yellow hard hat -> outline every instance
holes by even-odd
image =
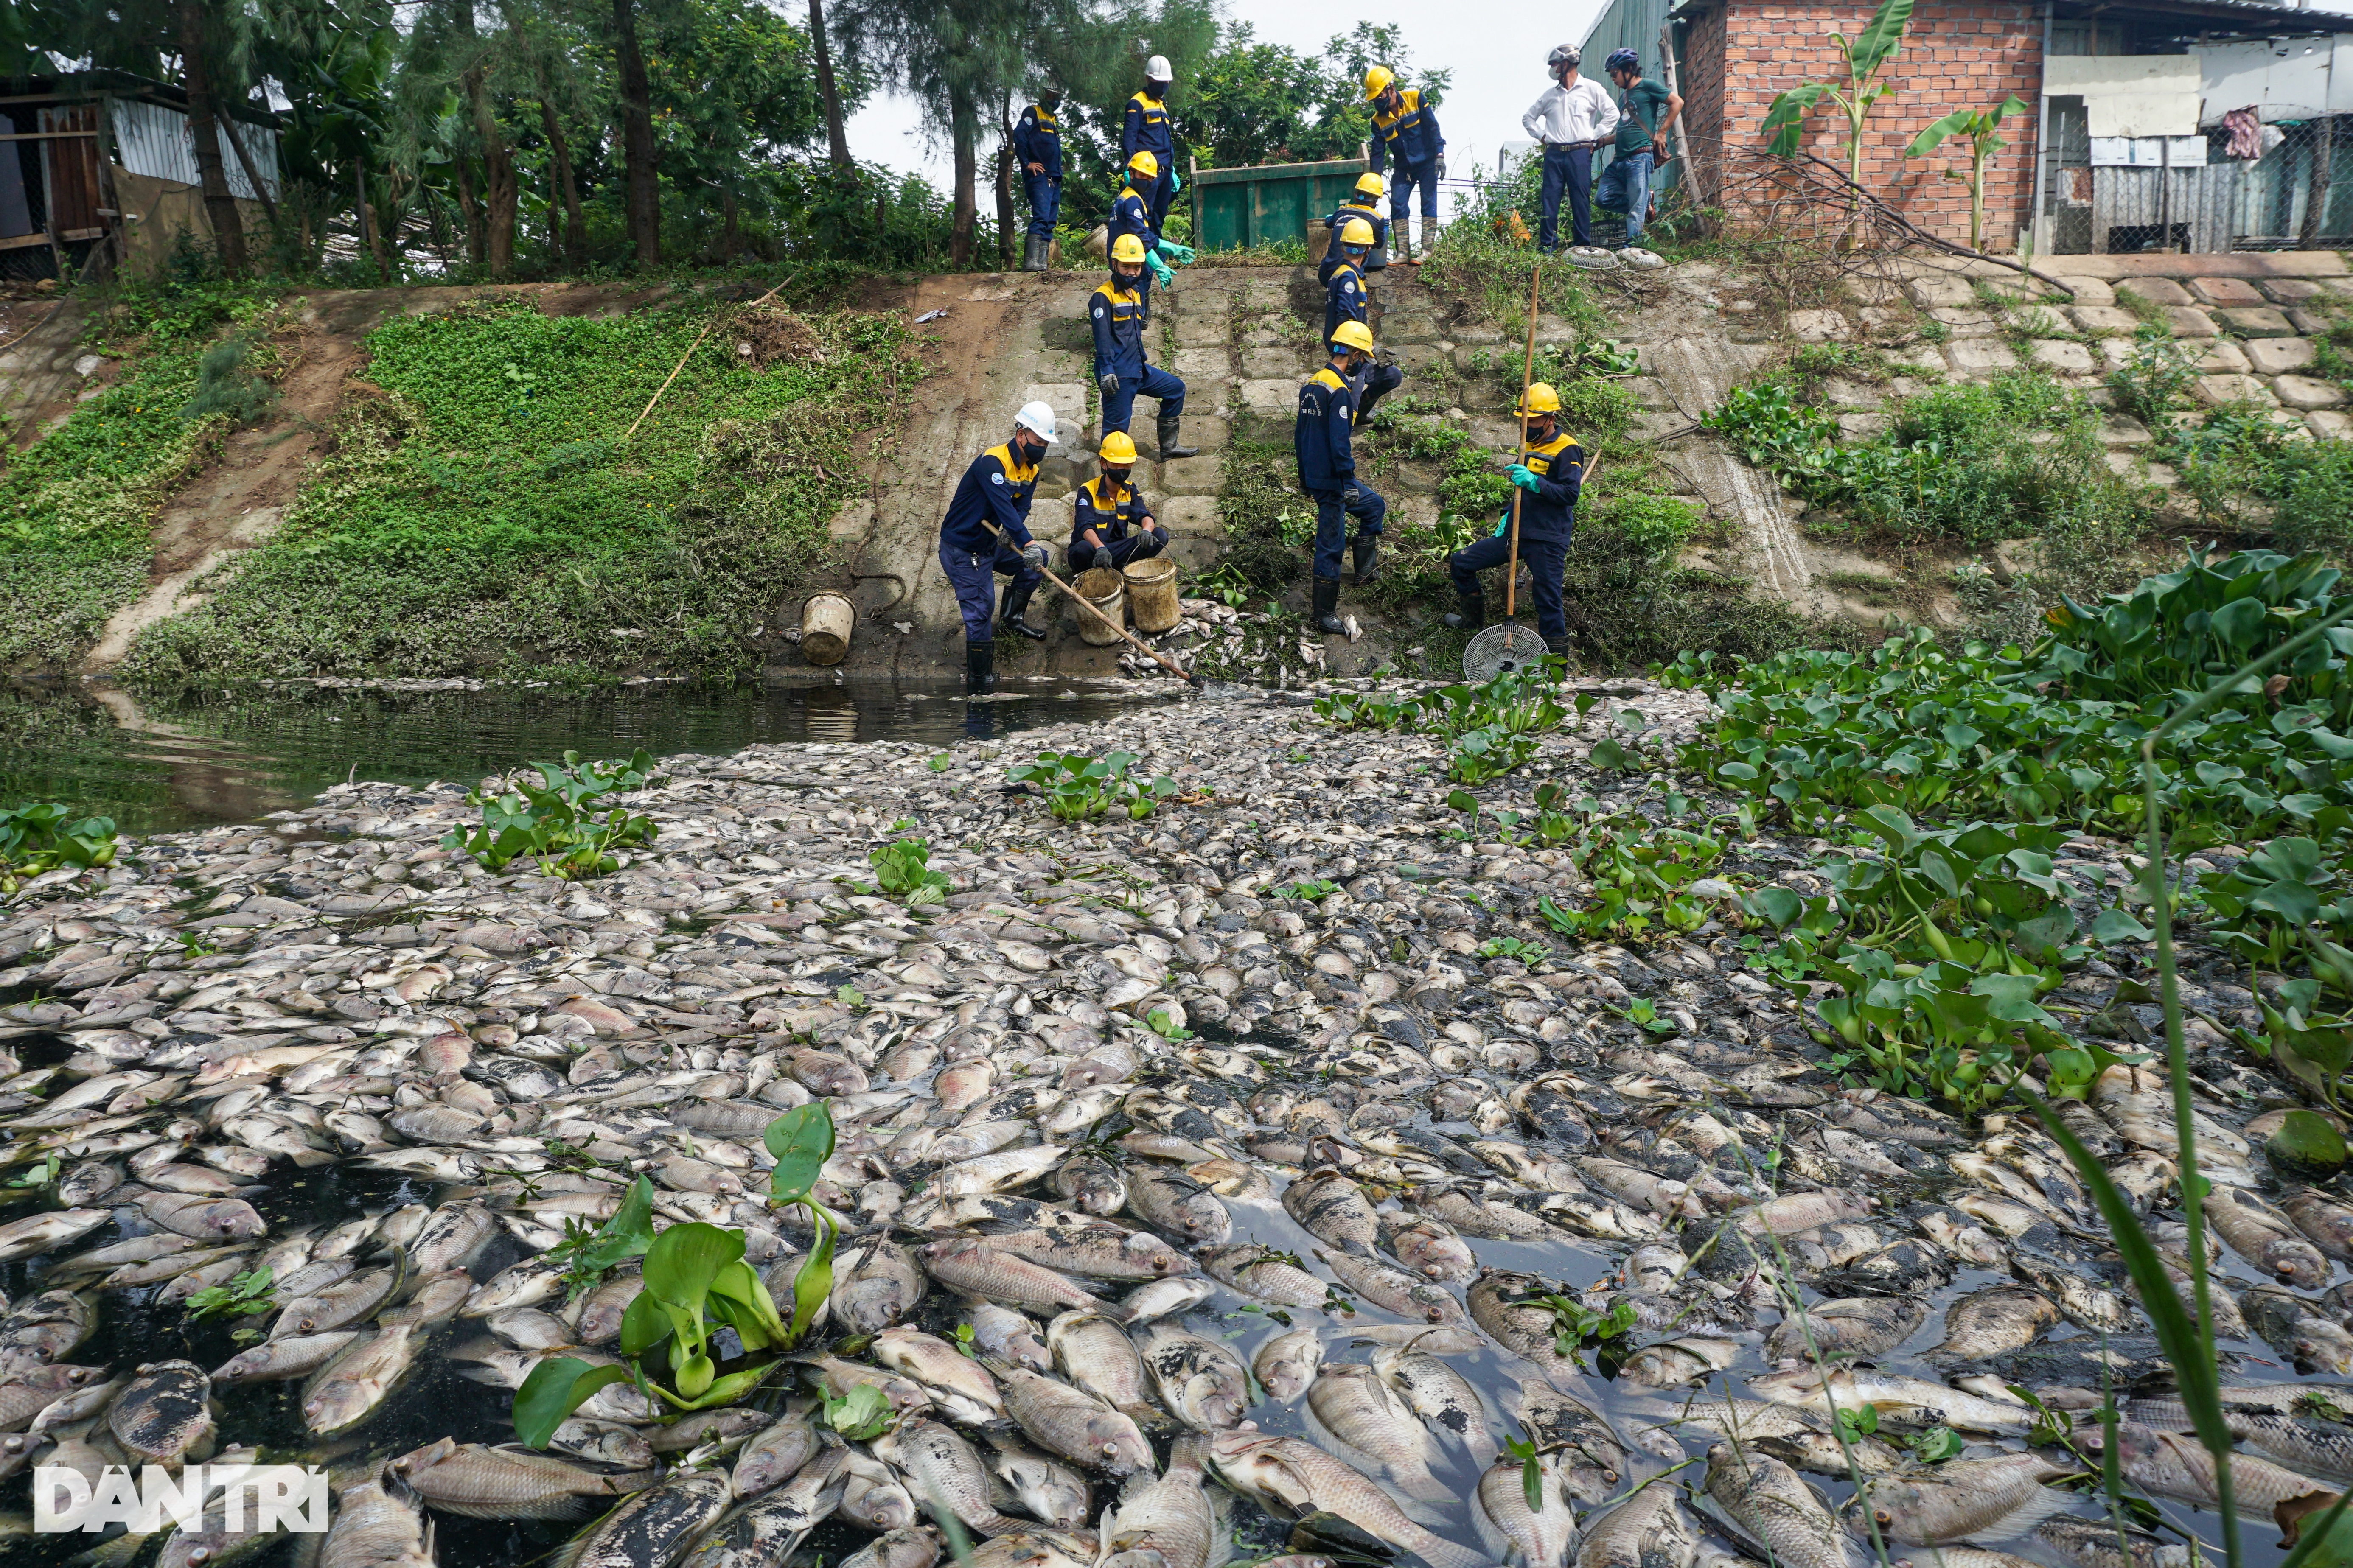
[[[1344,246],[1371,247],[1376,241],[1375,232],[1370,223],[1359,217],[1348,219],[1343,226],[1339,235],[1340,243]]]
[[[1143,263],[1145,258],[1145,247],[1139,237],[1132,234],[1119,236],[1113,242],[1110,252],[1111,259],[1116,262]]]
[[[1368,101],[1377,98],[1393,85],[1395,78],[1392,72],[1385,67],[1374,66],[1366,70],[1363,82],[1365,99]]]
[[[1104,437],[1100,446],[1098,455],[1103,463],[1113,466],[1126,466],[1134,464],[1138,458],[1137,449],[1129,435],[1124,431],[1113,431]]]
[[[1148,151],[1139,151],[1131,157],[1126,167],[1132,173],[1139,173],[1148,178],[1156,178],[1159,172],[1159,165],[1155,155]]]
[[[1559,413],[1562,408],[1561,401],[1555,388],[1547,383],[1532,383],[1526,389],[1522,399],[1520,411],[1530,416]]]
[[[1368,172],[1359,177],[1355,184],[1356,194],[1377,197],[1385,194],[1386,183],[1384,177],[1380,174]]]
[[[1345,321],[1339,324],[1331,335],[1330,342],[1332,345],[1352,349],[1369,353],[1375,350],[1374,340],[1369,329],[1363,321]]]

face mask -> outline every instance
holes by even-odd
[[[1125,468],[1105,468],[1103,472],[1106,489],[1115,489],[1126,484],[1132,469]]]

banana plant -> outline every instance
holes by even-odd
[[[1914,0],[1883,0],[1861,34],[1852,39],[1838,34],[1828,35],[1842,54],[1848,73],[1847,84],[1810,83],[1779,94],[1769,107],[1762,130],[1775,156],[1793,156],[1801,145],[1804,116],[1818,104],[1829,100],[1845,116],[1848,128],[1848,174],[1851,182],[1860,187],[1865,125],[1873,105],[1894,88],[1874,79],[1896,53],[1914,9]]]
[[[2000,105],[1986,110],[1957,110],[1926,127],[1906,149],[1906,158],[1925,156],[1949,137],[1959,134],[1969,139],[1971,168],[1967,179],[1971,194],[1970,249],[1982,250],[1986,171],[1991,159],[2006,143],[1998,128],[2008,115],[2026,112],[2028,106],[2015,95],[2008,95]],[[1944,171],[1947,179],[1959,180],[1964,177],[1950,170]]]

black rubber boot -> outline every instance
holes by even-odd
[[[1044,640],[1048,634],[1045,629],[1030,626],[1024,618],[1024,613],[1037,584],[1023,584],[1008,583],[1004,592],[1000,626],[1032,640]]]
[[[1199,448],[1179,446],[1181,416],[1161,415],[1157,420],[1157,437],[1160,457],[1163,461],[1198,455]]]
[[[1546,637],[1544,640],[1549,656],[1566,659],[1573,658],[1573,644],[1570,638],[1565,635],[1558,637]]]
[[[965,691],[967,696],[986,695],[994,691],[996,685],[993,665],[993,641],[968,641],[966,645],[966,663]]]
[[[1377,580],[1377,536],[1360,533],[1352,540],[1353,561],[1356,584],[1361,587]]]
[[[1314,578],[1313,582],[1312,616],[1317,628],[1324,633],[1345,635],[1346,625],[1335,613],[1340,584],[1336,579]]]
[[[1025,237],[1024,271],[1041,273],[1047,271],[1050,241],[1032,233]]]
[[[1483,626],[1485,608],[1482,595],[1476,594],[1458,595],[1459,611],[1443,615],[1440,623],[1451,629],[1475,631]]]
[[[1368,251],[1363,266],[1363,271],[1370,272],[1385,270],[1390,262],[1387,246],[1377,246]]]

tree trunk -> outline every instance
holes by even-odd
[[[628,224],[638,265],[649,268],[660,262],[658,170],[650,110],[650,89],[636,26],[634,0],[613,0],[614,45],[619,80]]]
[[[953,147],[954,180],[950,258],[952,268],[961,269],[971,265],[975,246],[977,213],[976,197],[976,155],[977,111],[969,89],[957,85],[950,89],[951,126]]]
[[[830,162],[843,172],[853,167],[847,142],[844,118],[829,52],[829,46],[824,22],[822,0],[808,0],[808,26],[811,37],[818,85],[827,125]]]
[[[563,212],[562,256],[566,262],[575,268],[585,264],[586,247],[584,218],[567,142],[554,110],[544,98],[540,102],[543,128],[549,141],[554,192]]]
[[[461,154],[455,160],[458,194],[461,222],[465,229],[467,256],[470,263],[478,268],[487,262],[487,222],[476,181],[472,157]]]
[[[222,159],[206,49],[205,0],[179,0],[178,12],[185,89],[189,100],[189,124],[202,198],[224,268],[232,275],[243,275],[248,267],[240,216],[228,186]]]
[[[512,149],[504,137],[483,86],[484,68],[478,62],[463,78],[476,132],[482,149],[485,201],[487,205],[486,242],[481,247],[492,279],[507,280],[512,272],[519,192]]]
[[[722,185],[723,229],[721,238],[721,255],[723,263],[732,265],[741,251],[738,195],[733,184]]]
[[[1012,271],[1015,266],[1014,237],[1017,230],[1013,194],[1013,175],[1016,161],[1012,140],[1013,127],[1008,118],[1001,126],[1002,139],[996,158],[995,192],[998,234],[997,246],[1001,271]]]

